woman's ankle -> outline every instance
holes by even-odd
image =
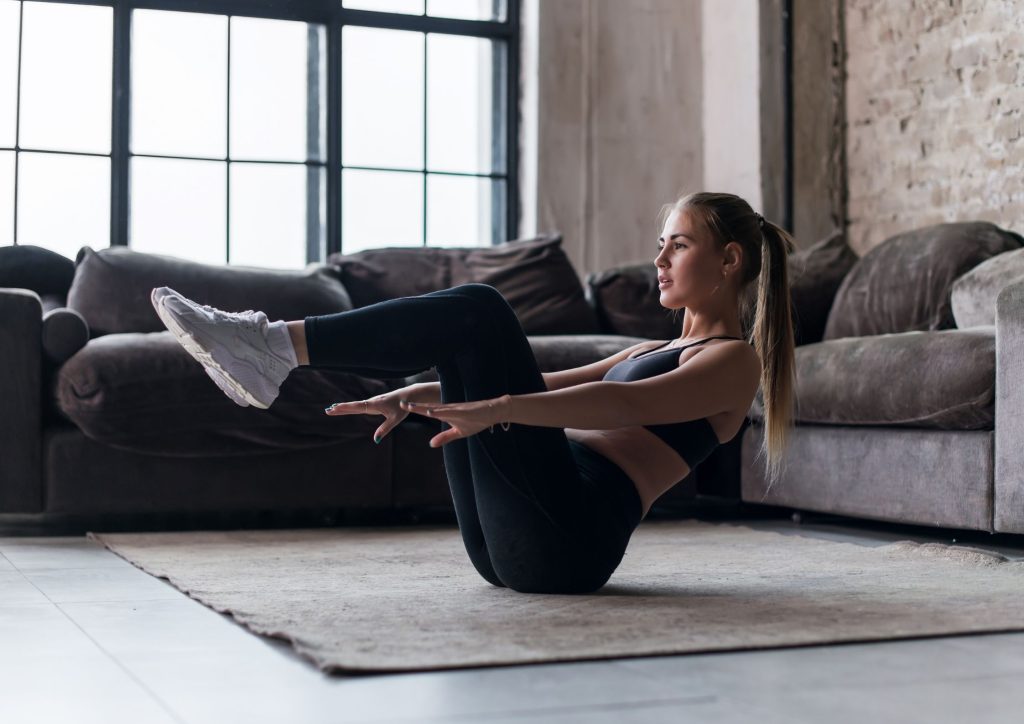
[[[304,320],[287,322],[287,327],[295,352],[297,361],[300,366],[305,365],[309,365],[309,360],[305,334],[305,325]]]

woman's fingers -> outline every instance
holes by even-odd
[[[335,403],[325,409],[325,413],[329,415],[370,414],[380,414],[377,409],[375,404],[369,401],[352,401]]]

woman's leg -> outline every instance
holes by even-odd
[[[607,498],[592,493],[580,476],[563,429],[513,424],[509,431],[483,432],[449,444],[443,450],[456,512],[470,558],[485,579],[524,591],[585,592],[602,586],[620,560],[625,540],[610,541],[617,520]],[[505,394],[524,394],[546,390],[528,341],[510,305],[492,286],[470,284],[413,297],[404,297],[337,314],[311,317],[305,319],[306,344],[311,366],[336,367],[371,377],[405,377],[436,366],[442,385],[442,402],[493,398]]]

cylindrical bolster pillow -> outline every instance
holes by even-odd
[[[62,363],[68,359],[84,346],[89,341],[89,330],[86,322],[82,315],[72,309],[64,308],[58,308],[46,312],[42,318],[42,345],[44,353],[48,358],[57,363]]]

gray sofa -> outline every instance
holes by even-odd
[[[797,347],[796,425],[781,477],[770,489],[755,457],[763,435],[761,399],[755,401],[741,447],[741,498],[745,501],[894,522],[995,532],[1024,533],[1024,393],[1020,392],[1024,363],[1024,249],[1019,235],[982,222],[937,225],[894,236],[868,252],[848,271],[830,310],[822,341]]]

